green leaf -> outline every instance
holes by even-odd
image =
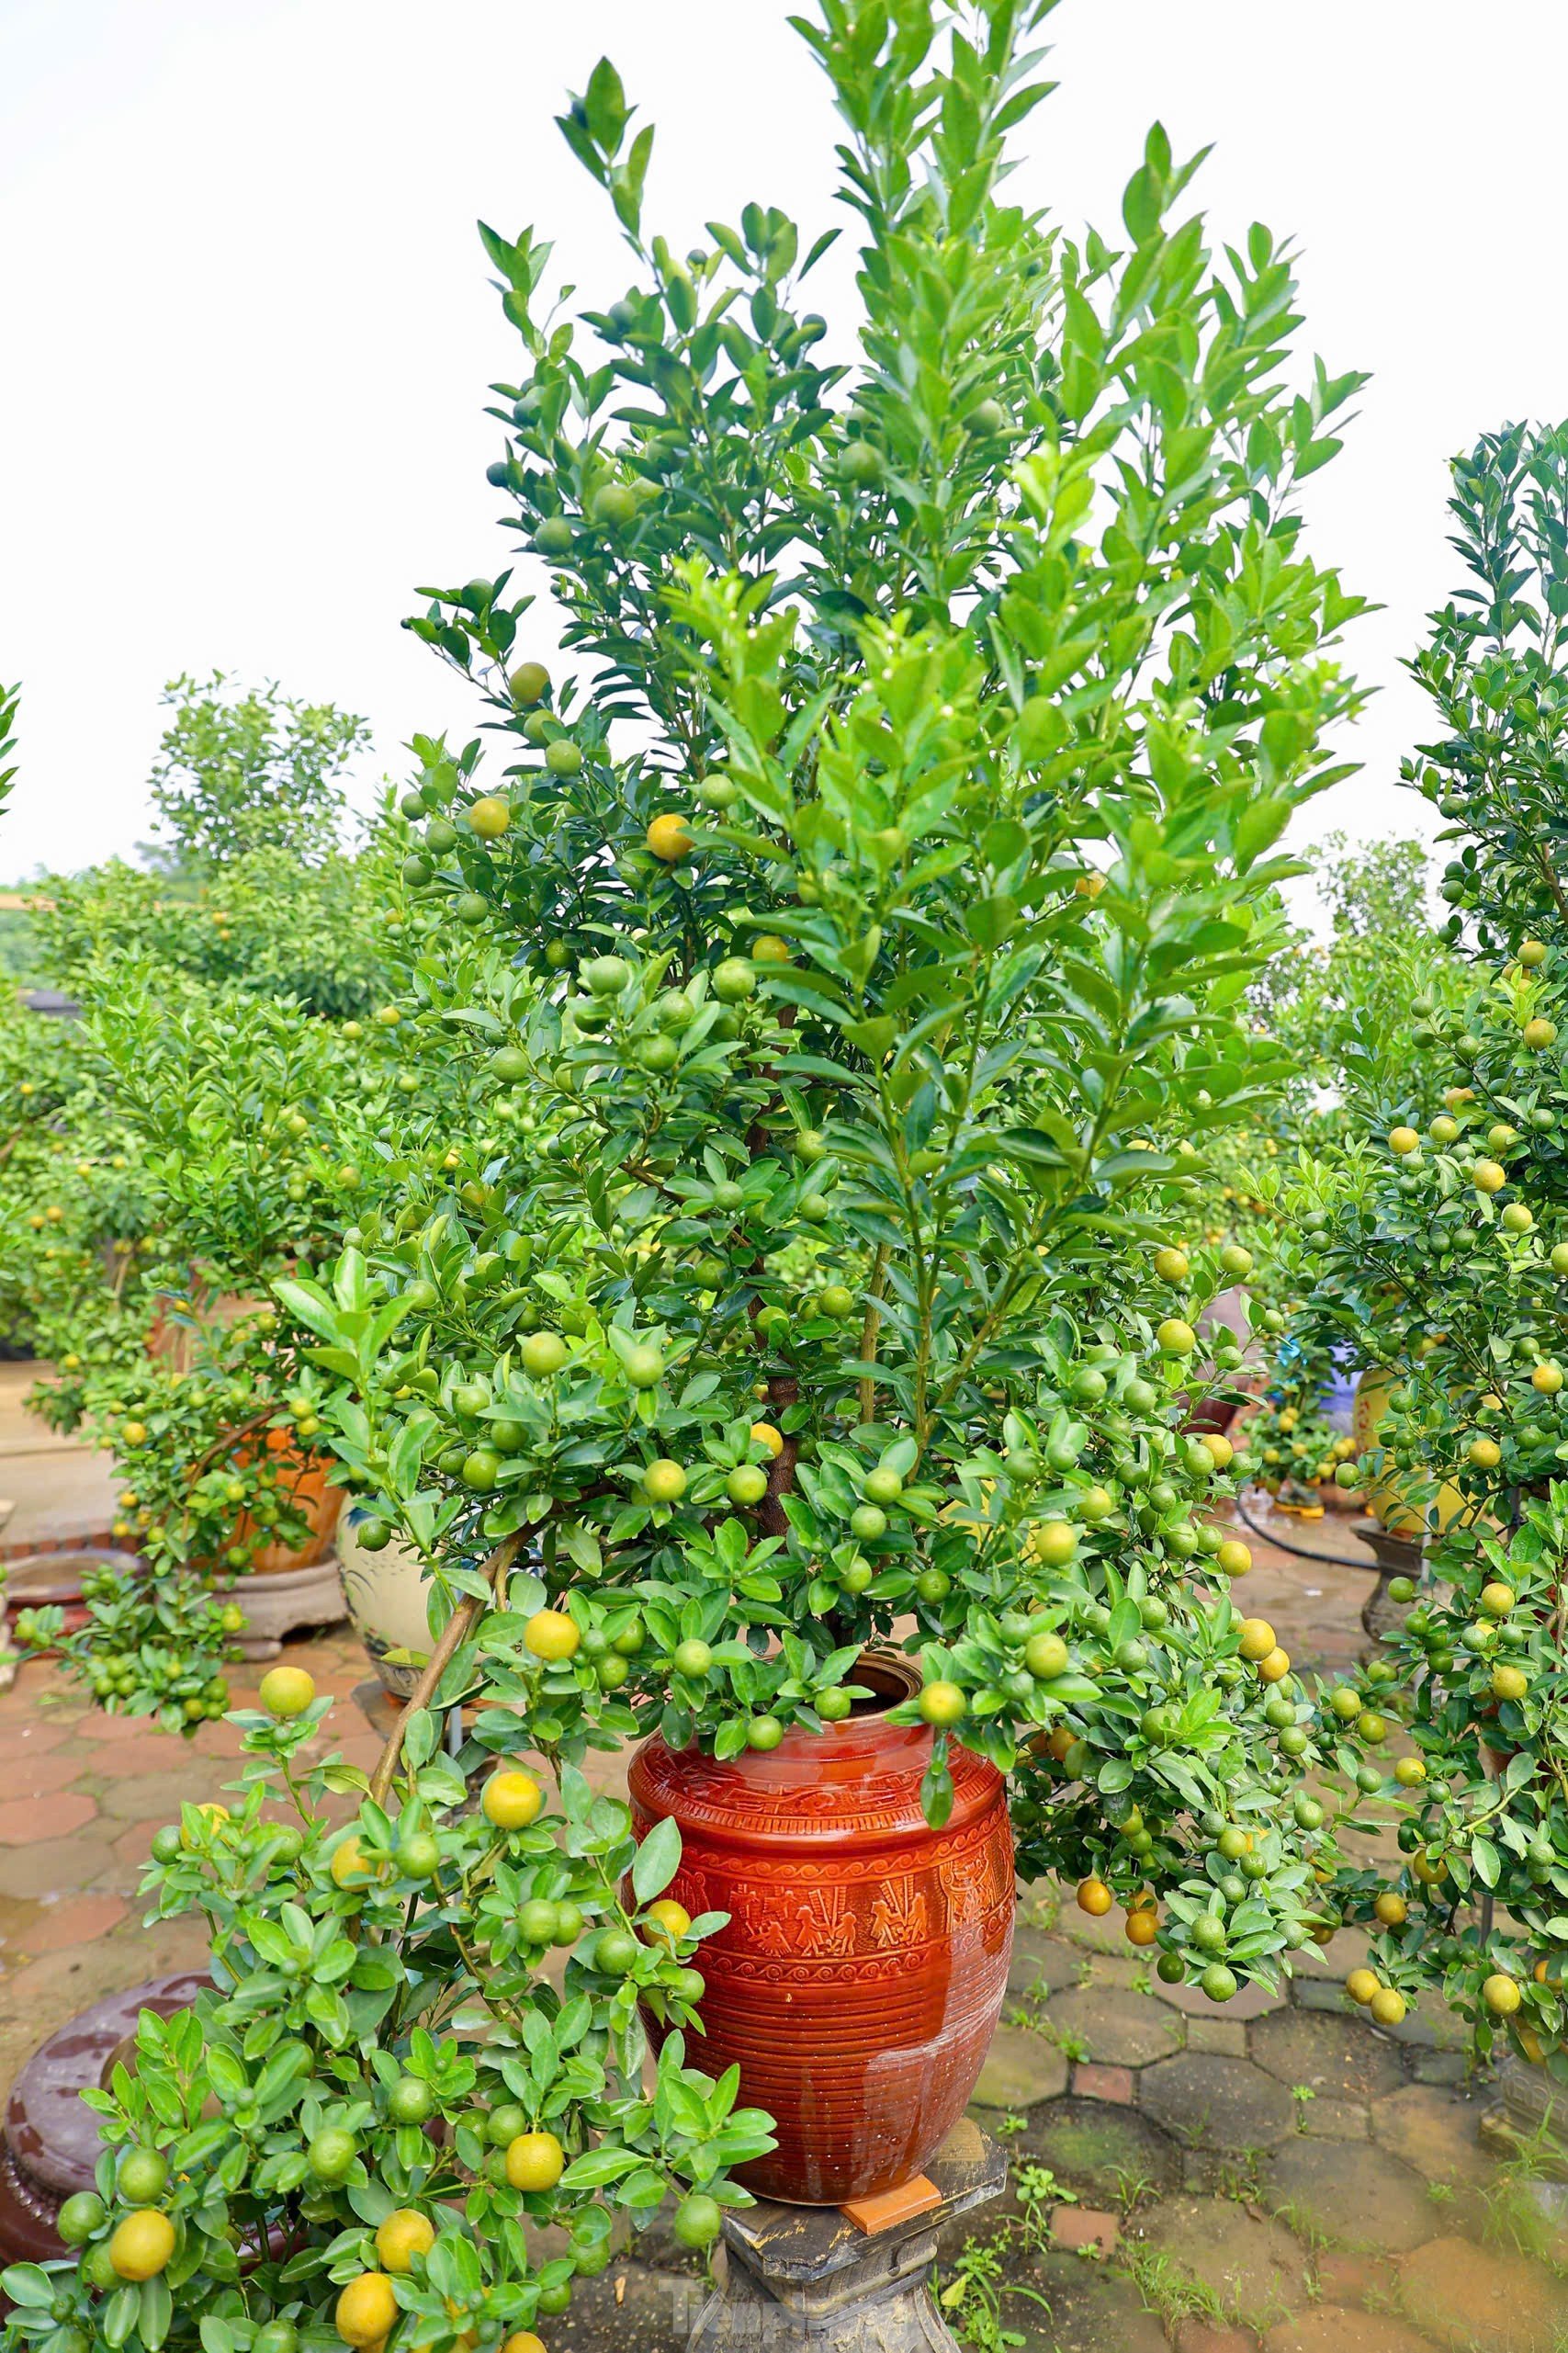
[[[141,2302],[139,2288],[128,2285],[115,2291],[99,2310],[97,2324],[103,2342],[114,2353],[127,2342],[140,2317]]]
[[[574,2159],[562,2177],[561,2187],[568,2190],[601,2188],[622,2179],[637,2168],[642,2161],[638,2152],[607,2145],[602,2145],[588,2150]]]
[[[679,1828],[672,1817],[666,1817],[656,1824],[639,1846],[632,1868],[632,1884],[639,1902],[649,1904],[670,1884],[681,1864],[682,1842]]]
[[[47,2308],[52,2301],[56,2288],[48,2274],[37,2264],[25,2263],[11,2266],[0,2273],[0,2288],[12,2303],[28,2307]]]
[[[421,1709],[407,1718],[404,1729],[402,1754],[405,1763],[415,1770],[428,1762],[439,1744],[440,1732],[434,1717],[429,1709]]]
[[[160,2275],[141,2283],[138,2325],[142,2343],[148,2353],[159,2353],[166,2339],[173,2317],[173,2299],[167,2280]]]
[[[628,115],[621,78],[608,57],[600,59],[591,76],[582,105],[589,130],[602,153],[612,158],[618,150]]]

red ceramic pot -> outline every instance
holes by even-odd
[[[675,1754],[656,1736],[634,1758],[628,1781],[638,1837],[672,1816],[683,1836],[682,1864],[670,1892],[692,1913],[728,1912],[728,1925],[701,1946],[705,2038],[693,2039],[692,2059],[714,2076],[738,2064],[741,2100],[773,2116],[779,2147],[739,2175],[752,2192],[788,2202],[829,2206],[896,2188],[918,2175],[968,2104],[1005,1998],[1016,1906],[1012,1841],[1002,1778],[989,1763],[957,1745],[951,1751],[955,1793],[950,1822],[939,1832],[928,1827],[919,1800],[933,1736],[926,1726],[891,1726],[886,1714],[919,1684],[906,1661],[880,1657],[857,1669],[857,1680],[878,1689],[876,1703],[819,1734],[792,1730],[776,1750],[719,1763],[694,1748]]]
[[[1236,1402],[1210,1397],[1190,1409],[1182,1425],[1184,1432],[1200,1438],[1213,1434],[1225,1435],[1230,1430],[1239,1408]]]

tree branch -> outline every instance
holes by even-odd
[[[521,1548],[521,1533],[515,1533],[502,1541],[487,1559],[483,1571],[491,1589],[487,1597],[465,1596],[437,1642],[429,1661],[405,1707],[400,1712],[372,1776],[368,1794],[378,1804],[384,1804],[400,1758],[407,1725],[414,1714],[429,1705],[450,1662],[479,1617],[493,1600],[496,1588]]]
[[[885,1243],[878,1245],[868,1286],[861,1342],[861,1356],[863,1363],[873,1364],[877,1359],[881,1324],[877,1305],[885,1295],[889,1256],[888,1246]],[[862,1374],[859,1384],[859,1419],[862,1425],[874,1422],[876,1386],[874,1374]]]

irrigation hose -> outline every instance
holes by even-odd
[[[1292,1544],[1269,1529],[1259,1526],[1247,1511],[1239,1492],[1235,1499],[1235,1508],[1246,1526],[1259,1541],[1297,1558],[1327,1566],[1337,1566],[1371,1574],[1378,1573],[1379,1564],[1374,1560],[1322,1553]]]

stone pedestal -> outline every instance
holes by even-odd
[[[267,1661],[279,1656],[284,1635],[306,1628],[322,1628],[339,1625],[347,1615],[335,1559],[330,1553],[324,1560],[298,1569],[251,1574],[217,1589],[220,1601],[235,1602],[244,1612],[246,1623],[237,1638],[237,1646],[247,1661]]]
[[[1480,2125],[1482,2142],[1503,2159],[1529,2158],[1530,2177],[1528,2186],[1538,2207],[1557,2223],[1568,2218],[1568,2094],[1542,2067],[1530,2065],[1510,2049],[1505,2052],[1495,2073],[1501,2104],[1483,2116]]]
[[[939,2314],[928,2285],[939,2234],[952,2221],[995,2200],[1007,2184],[1006,2160],[1000,2148],[965,2119],[957,2125],[925,2169],[942,2202],[870,2236],[840,2210],[796,2207],[768,2201],[727,2215],[724,2229],[726,2277],[699,2316],[687,2353],[959,2353],[958,2342]]]

